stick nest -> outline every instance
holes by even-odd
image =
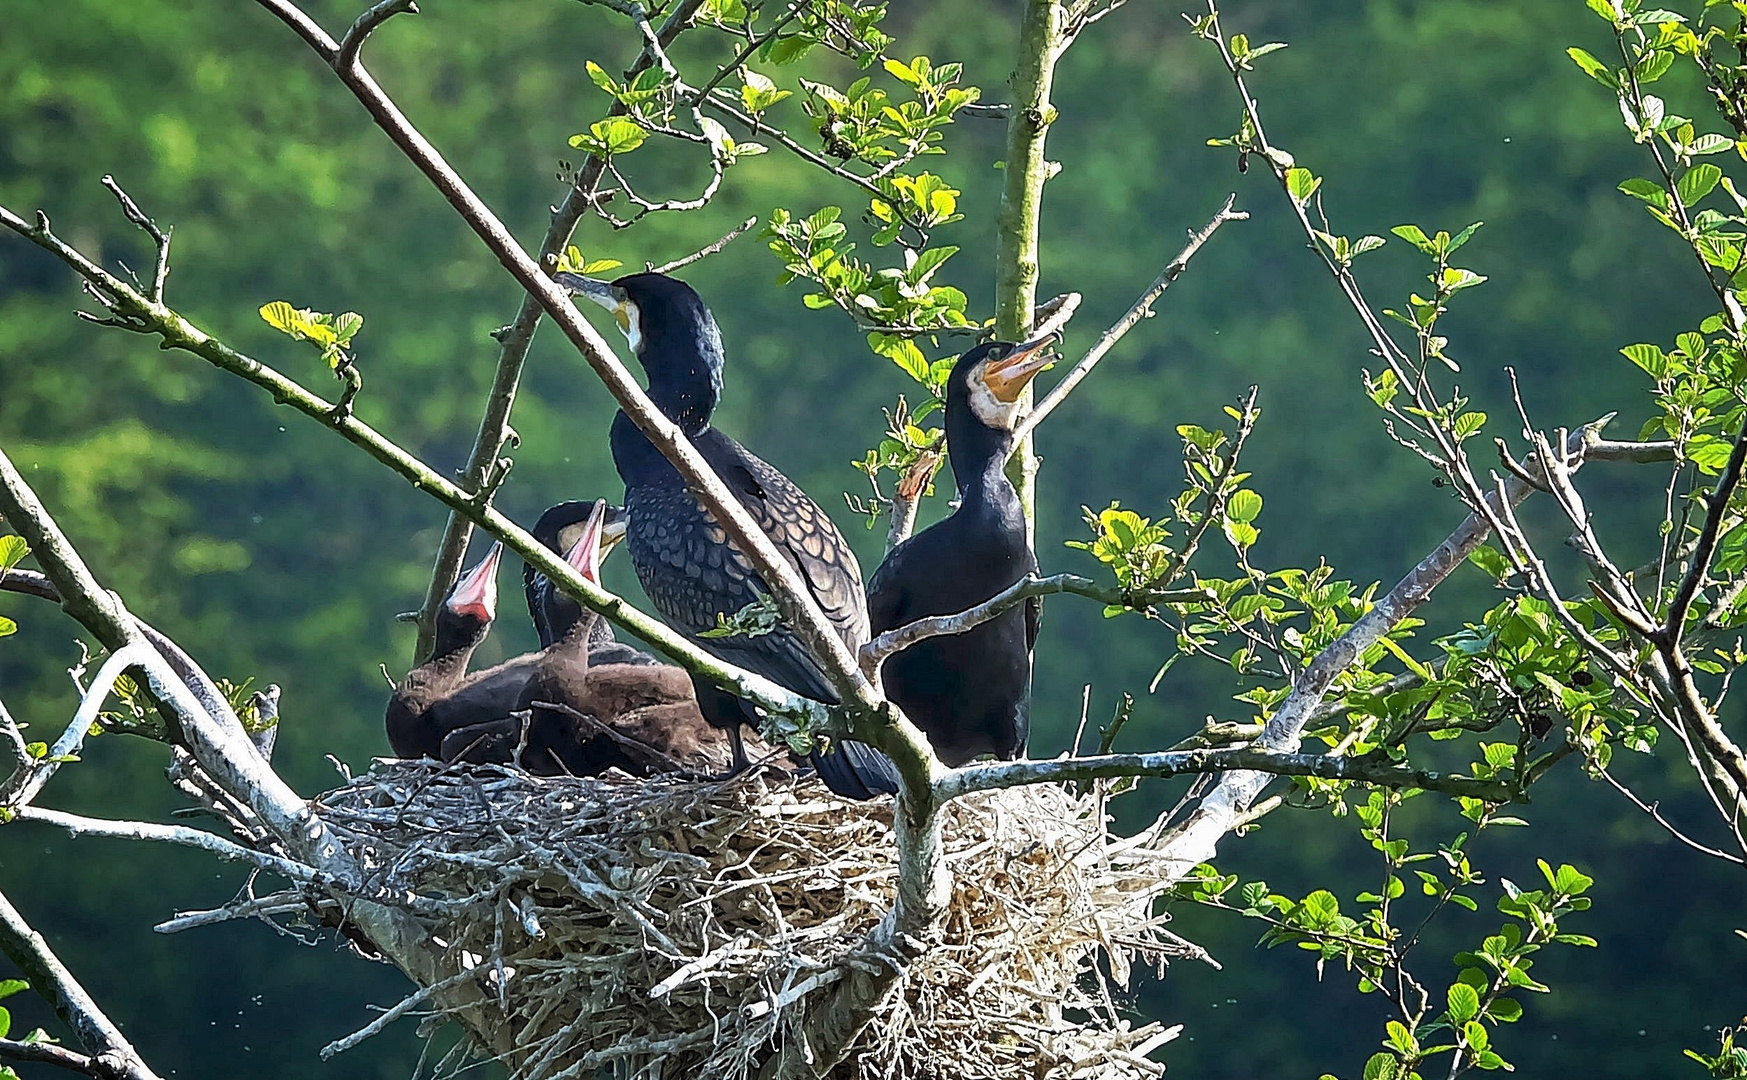
[[[454,975],[408,1001],[462,1021],[473,1050],[505,1059],[515,1080],[609,1077],[732,1080],[755,1074],[777,1045],[801,1036],[808,1016],[848,972],[877,970],[885,961],[864,951],[868,935],[892,904],[897,875],[889,799],[863,805],[837,799],[815,780],[760,769],[723,783],[631,778],[542,779],[487,766],[460,773],[429,762],[379,762],[372,772],[323,797],[320,811],[383,888],[423,911]],[[1103,797],[1058,786],[1036,786],[968,795],[942,810],[943,850],[952,878],[952,899],[935,937],[905,969],[833,1078],[1153,1078],[1164,1070],[1146,1055],[1177,1030],[1129,1024],[1117,1002],[1135,960],[1155,966],[1198,951],[1165,929],[1152,901],[1171,882],[1171,868],[1140,843],[1108,835]]]

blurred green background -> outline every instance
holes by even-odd
[[[444,470],[463,464],[516,288],[301,43],[253,3],[64,0],[13,5],[0,45],[0,203],[49,213],[61,235],[112,266],[148,267],[149,253],[97,180],[109,171],[176,237],[171,304],[232,344],[331,393],[316,353],[276,335],[255,313],[268,300],[363,313],[361,416]],[[1131,4],[1089,31],[1060,66],[1043,232],[1043,297],[1071,288],[1087,295],[1066,350],[1084,349],[1233,189],[1253,219],[1222,230],[1158,307],[1044,428],[1039,553],[1045,570],[1093,569],[1060,541],[1081,534],[1080,507],[1114,499],[1150,514],[1178,489],[1177,423],[1220,424],[1219,407],[1258,383],[1265,414],[1247,462],[1266,501],[1258,559],[1268,566],[1331,561],[1346,578],[1391,583],[1463,516],[1421,461],[1390,443],[1359,387],[1366,344],[1266,175],[1203,143],[1236,129],[1235,97],[1213,53],[1189,37],[1174,5]],[[278,765],[298,790],[311,793],[384,751],[380,664],[403,671],[412,633],[393,616],[417,605],[444,515],[346,443],[199,360],[72,319],[80,297],[64,266],[11,236],[0,238],[0,439],[106,583],[216,673],[285,687]],[[1273,139],[1318,173],[1335,230],[1356,236],[1410,221],[1451,230],[1484,219],[1465,263],[1490,276],[1447,320],[1467,389],[1507,434],[1504,365],[1515,365],[1538,423],[1577,424],[1616,409],[1627,437],[1645,415],[1642,380],[1617,347],[1669,339],[1708,310],[1690,259],[1614,186],[1646,168],[1610,101],[1562,55],[1566,45],[1611,46],[1579,0],[1230,0],[1227,30],[1292,43],[1253,79]],[[402,995],[404,979],[332,943],[291,941],[256,923],[155,937],[154,921],[231,898],[244,874],[203,857],[16,826],[0,829],[0,883],[166,1076],[410,1076],[421,1047],[409,1022],[324,1066],[315,1051]],[[1498,1040],[1523,1075],[1697,1075],[1680,1054],[1747,1010],[1740,875],[1693,854],[1572,766],[1539,787],[1529,829],[1485,838],[1475,856],[1487,876],[1532,880],[1536,854],[1596,875],[1596,908],[1568,928],[1601,938],[1601,949],[1547,954],[1535,974],[1555,988]],[[527,245],[538,243],[570,136],[604,111],[583,61],[623,69],[634,38],[610,12],[554,0],[426,1],[423,17],[396,19],[370,46],[372,71]],[[720,423],[834,509],[871,572],[883,535],[862,530],[838,494],[864,490],[849,463],[878,437],[881,407],[914,386],[837,313],[806,311],[759,240],[748,237],[688,272],[720,319],[731,361]],[[1165,1056],[1180,1076],[1354,1077],[1382,1034],[1383,1007],[1334,967],[1319,981],[1304,953],[1255,951],[1256,926],[1184,909],[1175,928],[1214,951],[1224,970],[1182,964],[1132,991],[1138,1012],[1188,1026]],[[1219,670],[1182,663],[1149,695],[1170,634],[1069,598],[1050,603],[1038,656],[1034,755],[1066,748],[1088,683],[1095,724],[1124,689],[1140,698],[1125,746],[1163,746],[1213,715],[1244,718]],[[620,492],[605,446],[610,397],[549,329],[537,340],[514,421],[523,443],[499,503],[527,523],[550,501]],[[661,262],[707,244],[747,215],[835,203],[860,216],[852,191],[778,151],[736,167],[707,212],[656,217],[623,234],[588,222],[575,241],[589,256]],[[1351,821],[1288,809],[1226,848],[1222,867],[1290,892],[1328,886],[1349,901],[1377,876]],[[894,5],[895,53],[962,61],[987,100],[1004,101],[1018,6],[1010,0]],[[23,632],[0,643],[0,697],[43,739],[71,715],[75,626],[44,603],[0,595]],[[963,191],[964,220],[936,237],[964,247],[942,274],[987,315],[1003,124],[968,118],[931,166]],[[162,821],[173,807],[161,747],[116,736],[100,739],[48,789],[47,805]],[[1654,542],[1655,478],[1595,467],[1584,480],[1618,562],[1636,565]],[[1622,769],[1702,834],[1709,818],[1667,750]],[[1374,303],[1396,304],[1421,281],[1416,257],[1395,242],[1358,264]],[[1429,609],[1436,637],[1496,600],[1483,574],[1463,569]],[[1497,927],[1485,906],[1425,946],[1424,977],[1449,980],[1448,952]],[[686,163],[642,173],[655,188],[690,191],[702,177]],[[1181,793],[1153,781],[1123,811],[1135,821]],[[1420,815],[1419,845],[1449,838],[1459,823],[1444,810]],[[725,44],[696,33],[678,51],[692,61],[726,58]],[[533,634],[511,618],[487,649],[524,650]],[[310,12],[337,32],[360,5],[319,2]],[[1703,112],[1695,87],[1668,79],[1676,111]],[[14,1029],[50,1020],[21,996]],[[607,584],[639,596],[625,562]]]

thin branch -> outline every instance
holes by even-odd
[[[1226,221],[1247,220],[1249,213],[1232,210],[1236,195],[1232,193],[1218,211],[1201,230],[1191,233],[1187,244],[1117,322],[1107,329],[1075,365],[1026,416],[1015,433],[1016,440],[1024,440],[1066,397],[1116,343],[1137,323],[1151,314],[1151,307],[1185,269],[1189,261]]]
[[[808,6],[811,0],[794,0],[784,15],[762,34],[755,37],[726,65],[719,68],[717,74],[691,95],[691,105],[695,107],[701,104],[711,92],[744,63],[749,57],[790,23]]]
[[[1747,461],[1747,428],[1736,437],[1732,451],[1710,497],[1698,540],[1691,557],[1688,573],[1681,583],[1667,611],[1664,625],[1656,638],[1658,645],[1670,650],[1678,648],[1685,626],[1686,617],[1696,594],[1706,579],[1721,532],[1721,526],[1730,502],[1741,483],[1744,465]]]
[[[0,590],[29,595],[59,603],[62,597],[46,576],[38,572],[14,568],[0,573]]]
[[[740,237],[757,224],[758,218],[754,216],[748,218],[738,226],[713,243],[691,254],[659,266],[650,267],[651,273],[668,274],[698,262],[723,250],[727,245]]]
[[[103,1080],[115,1075],[114,1071],[88,1055],[69,1050],[59,1044],[43,1042],[25,1042],[8,1039],[0,1039],[0,1060],[8,1060],[22,1063],[45,1064]]]
[[[1747,866],[1747,859],[1716,849],[1691,838],[1667,820],[1660,811],[1659,804],[1647,804],[1632,790],[1612,775],[1609,769],[1601,769],[1598,774],[1635,806],[1662,826],[1671,836],[1696,851],[1741,866]]]
[[[544,310],[539,296],[525,292],[514,319],[495,336],[500,348],[492,385],[470,455],[461,475],[461,488],[484,493],[505,446],[514,438],[508,423],[526,359]],[[420,606],[414,663],[423,662],[433,649],[436,612],[456,580],[472,534],[473,520],[458,511],[450,510],[424,598]],[[581,218],[598,199],[595,190],[604,171],[604,160],[591,157],[578,171],[563,200],[554,210],[539,250],[540,265],[549,267],[567,244]],[[668,45],[687,27],[705,0],[679,0],[656,33],[657,44]],[[655,54],[646,46],[626,74],[632,79],[655,63]],[[626,115],[630,108],[616,101],[608,116]]]
[[[94,724],[117,679],[129,667],[140,665],[153,658],[151,646],[134,641],[108,656],[88,687],[72,721],[40,762],[33,763],[14,792],[0,789],[0,805],[15,810],[30,803],[59,768],[62,762],[78,754],[86,736]]]
[[[1302,776],[1361,782],[1389,788],[1416,788],[1499,803],[1516,802],[1521,793],[1516,786],[1505,782],[1474,779],[1347,756],[1269,751],[1246,747],[1231,749],[1198,749],[1035,761],[1019,761],[967,766],[950,772],[936,783],[936,795],[944,802],[973,792],[1049,782],[1088,781],[1101,778],[1151,776],[1161,777],[1247,770],[1272,776]]]
[[[227,860],[245,862],[298,882],[354,890],[334,875],[288,859],[251,849],[211,833],[189,827],[154,823],[92,818],[34,806],[22,806],[15,811],[19,821],[33,821],[65,829],[72,836],[93,836],[168,843],[203,850]]]
[[[334,62],[336,67],[349,70],[357,68],[359,52],[368,36],[393,16],[404,13],[419,14],[420,10],[414,0],[382,0],[362,13],[344,35]]]
[[[100,181],[115,196],[128,220],[147,233],[156,245],[153,276],[149,294],[153,300],[162,301],[169,266],[170,232],[159,228],[151,218],[144,214],[134,201],[118,184],[111,175],[105,174]]]
[[[105,1080],[160,1080],[134,1048],[56,956],[44,938],[33,929],[4,895],[0,895],[0,948],[25,975],[34,990],[52,1005],[56,1013],[68,1026],[91,1056],[88,1074]]]
[[[1011,608],[1031,598],[1066,593],[1081,595],[1111,606],[1120,606],[1143,610],[1157,604],[1209,602],[1215,596],[1205,588],[1170,589],[1154,591],[1132,590],[1102,585],[1079,575],[1065,573],[1046,577],[1028,575],[983,603],[960,613],[923,618],[886,632],[861,647],[860,656],[864,671],[873,673],[890,656],[928,638],[964,632],[989,621]]]
[[[884,550],[889,554],[892,549],[910,537],[913,530],[921,498],[927,492],[935,474],[946,459],[937,451],[925,449],[895,487],[889,511],[890,524]]]
[[[1034,313],[1035,323],[1026,338],[1030,340],[1051,336],[1059,337],[1063,334],[1067,325],[1076,313],[1083,299],[1082,294],[1074,291],[1057,296],[1037,306]]]

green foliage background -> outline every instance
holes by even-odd
[[[66,0],[12,10],[0,46],[0,201],[47,211],[63,236],[112,265],[149,266],[148,253],[96,180],[111,171],[176,238],[170,302],[206,329],[327,391],[331,377],[312,351],[281,338],[255,315],[265,301],[363,313],[359,415],[445,469],[462,465],[517,290],[299,41],[252,3]],[[1254,219],[1226,227],[1161,304],[1044,428],[1039,552],[1045,570],[1093,567],[1059,542],[1081,534],[1079,507],[1117,499],[1146,513],[1176,491],[1177,423],[1215,424],[1220,406],[1258,382],[1265,416],[1245,460],[1267,502],[1261,546],[1272,565],[1333,562],[1345,577],[1392,582],[1463,516],[1419,460],[1390,444],[1358,387],[1365,344],[1262,169],[1240,177],[1231,155],[1202,145],[1236,127],[1235,100],[1214,56],[1190,39],[1173,6],[1133,4],[1088,31],[1060,68],[1049,156],[1065,165],[1045,193],[1043,296],[1071,288],[1087,294],[1067,351],[1089,344],[1234,188]],[[417,605],[443,514],[331,434],[195,360],[70,318],[78,297],[65,268],[21,241],[0,238],[0,438],[104,580],[214,671],[286,687],[278,764],[302,792],[333,781],[327,753],[359,769],[382,751],[380,663],[400,671],[412,637],[392,616]],[[1688,258],[1614,185],[1644,170],[1610,102],[1563,55],[1606,32],[1578,1],[1237,0],[1223,13],[1231,30],[1292,44],[1253,78],[1273,138],[1320,174],[1329,215],[1346,234],[1488,222],[1466,256],[1489,280],[1446,323],[1478,407],[1509,416],[1501,365],[1516,364],[1539,422],[1577,424],[1617,408],[1628,434],[1645,415],[1642,375],[1616,355],[1621,344],[1667,340],[1709,310]],[[157,938],[153,921],[230,898],[243,874],[206,859],[11,826],[0,832],[0,882],[167,1076],[409,1076],[419,1048],[408,1024],[323,1068],[314,1053],[401,993],[399,976],[323,943],[307,948],[254,924]],[[1596,906],[1579,927],[1602,947],[1549,954],[1536,974],[1554,987],[1507,1036],[1524,1075],[1638,1076],[1679,1072],[1679,1053],[1746,1009],[1738,877],[1678,846],[1610,792],[1568,769],[1538,788],[1529,830],[1487,841],[1477,857],[1489,874],[1532,880],[1531,851],[1596,875]],[[528,245],[542,232],[566,140],[601,110],[583,61],[622,71],[635,39],[609,12],[553,0],[429,1],[422,17],[397,19],[372,45],[371,70]],[[879,407],[914,386],[834,311],[808,312],[759,241],[747,237],[687,274],[714,306],[731,354],[721,423],[830,506],[863,483],[849,464],[880,432]],[[1166,1058],[1187,1076],[1355,1074],[1381,1031],[1381,1005],[1292,951],[1252,951],[1256,928],[1185,910],[1176,928],[1214,950],[1223,972],[1184,964],[1135,990],[1137,1010],[1189,1026]],[[1039,652],[1034,754],[1065,748],[1089,682],[1095,723],[1125,688],[1140,697],[1127,746],[1163,746],[1213,714],[1239,720],[1228,677],[1185,664],[1145,692],[1171,641],[1161,629],[1068,598],[1051,603]],[[543,333],[514,420],[523,442],[500,503],[527,522],[549,501],[620,491],[604,444],[611,399],[571,352]],[[772,206],[857,205],[847,188],[776,150],[736,168],[707,212],[654,218],[623,234],[585,224],[578,246],[633,266],[678,257]],[[1228,850],[1224,868],[1287,890],[1374,888],[1373,862],[1350,822],[1286,809]],[[1002,123],[964,119],[933,168],[962,190],[963,221],[936,236],[964,248],[943,273],[987,315]],[[0,595],[24,631],[0,644],[0,696],[41,737],[71,714],[72,624],[42,603]],[[893,11],[899,53],[966,62],[966,80],[1002,101],[1017,5],[954,0]],[[54,781],[49,804],[114,816],[169,813],[161,747],[113,736]],[[1358,265],[1376,303],[1394,302],[1417,283],[1418,258],[1394,242]],[[1634,527],[1656,519],[1642,480],[1596,466],[1592,500]],[[1631,761],[1626,775],[1672,792],[1663,809],[1702,822],[1681,762]],[[1483,574],[1464,570],[1431,610],[1437,633],[1493,601]],[[839,515],[871,570],[882,537]],[[1180,793],[1156,781],[1132,801],[1135,818]],[[311,13],[337,30],[358,5],[322,2]],[[624,564],[608,567],[608,586],[639,595]],[[494,640],[519,652],[533,636],[517,624]],[[18,1026],[48,1021],[15,997]],[[700,179],[679,163],[667,180],[686,188]]]

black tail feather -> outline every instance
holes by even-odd
[[[884,754],[864,744],[852,741],[844,741],[836,744],[832,752],[816,751],[809,757],[819,776],[834,793],[851,799],[868,800],[887,794],[895,794],[899,789],[899,778],[894,764]]]

